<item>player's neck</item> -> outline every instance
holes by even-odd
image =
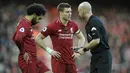
[[[61,23],[65,26],[67,26],[68,20],[65,20],[60,17],[60,19]]]
[[[26,19],[30,21],[32,20],[32,16],[25,16]]]

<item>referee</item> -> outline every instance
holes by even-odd
[[[110,48],[108,44],[108,36],[105,28],[101,20],[97,17],[92,14],[92,10],[91,5],[87,2],[83,2],[78,6],[78,10],[80,18],[84,19],[87,23],[85,27],[85,29],[87,37],[88,42],[89,43],[85,44],[84,48],[79,49],[78,52],[79,54],[83,54],[87,51],[90,50],[91,54],[92,54],[90,68],[90,73],[111,73],[112,59],[112,58],[111,54],[109,50]]]

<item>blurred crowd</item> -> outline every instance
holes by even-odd
[[[127,8],[121,7],[103,7],[96,5],[93,8],[94,15],[98,16],[103,22],[108,32],[109,38],[109,44],[111,48],[110,50],[112,53],[113,60],[112,61],[112,73],[130,73],[130,12]],[[0,73],[21,73],[21,72],[17,64],[17,59],[19,52],[18,48],[16,46],[12,40],[12,37],[16,29],[16,27],[20,18],[25,15],[26,5],[22,5],[11,4],[4,6],[0,6]],[[56,18],[58,17],[56,7],[48,6],[50,5],[45,5],[45,6],[47,9],[48,10],[44,20],[38,25],[34,26],[34,32],[35,36],[37,35],[42,28],[40,27],[43,27],[50,23]],[[77,69],[78,73],[89,73],[89,67],[91,55],[90,52],[87,52],[87,53],[76,60]],[[81,30],[84,34],[85,38],[86,37],[84,28],[85,24],[85,22],[83,22],[79,19],[77,10],[77,6],[72,6],[72,21],[73,19],[78,25]],[[37,48],[38,53],[38,58],[41,59],[51,70],[50,59],[50,55],[40,48]],[[48,46],[52,47],[51,41],[49,37],[48,38],[44,40]],[[74,43],[74,47],[75,46],[78,44]],[[75,37],[74,36],[75,40],[73,40],[77,42]]]

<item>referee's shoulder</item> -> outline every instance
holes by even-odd
[[[100,25],[103,25],[103,23],[101,19],[98,17],[96,15],[93,21]]]

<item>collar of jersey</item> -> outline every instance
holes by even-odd
[[[24,17],[22,19],[29,23],[31,25],[32,25],[31,21],[30,21]]]
[[[61,26],[65,26],[61,21],[59,17],[56,21],[56,23],[60,24]],[[66,26],[69,26],[71,20],[69,20]]]

